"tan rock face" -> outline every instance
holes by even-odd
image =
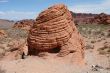
[[[6,32],[5,31],[0,29],[0,37],[5,37],[6,36]]]
[[[33,26],[30,31],[28,38],[28,46],[29,54],[35,54],[39,52],[46,52],[44,51],[48,52],[53,49],[54,49],[55,52],[55,49],[59,49],[60,50],[57,55],[58,56],[65,56],[69,54],[71,52],[73,53],[74,51],[77,55],[75,56],[82,58],[83,58],[84,54],[84,43],[82,38],[77,30],[77,29],[74,23],[70,12],[65,5],[61,4],[57,4],[59,5],[55,5],[40,13],[36,20],[35,24]]]

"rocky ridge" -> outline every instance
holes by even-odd
[[[74,13],[71,11],[70,11],[72,15],[74,18],[75,23],[80,25],[81,24],[110,24],[110,15],[109,15],[105,13],[96,14],[88,13]]]

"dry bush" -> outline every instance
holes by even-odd
[[[96,42],[97,41],[93,40],[91,42],[92,44]]]
[[[110,47],[104,46],[103,47],[98,49],[99,53],[99,54],[103,55],[110,54]]]
[[[86,49],[94,49],[94,45],[90,44],[88,44],[84,47],[86,47]]]

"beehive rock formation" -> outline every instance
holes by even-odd
[[[42,12],[41,12],[37,18],[35,23],[31,29],[27,40],[28,42],[28,46],[29,54],[36,54],[37,56],[38,52],[50,52],[50,50],[54,49],[53,51],[55,51],[55,49],[58,49],[60,50],[57,55],[57,56],[61,56],[60,57],[68,55],[69,53],[73,53],[73,52],[77,54],[73,56],[76,56],[78,58],[83,58],[84,54],[84,43],[82,38],[75,25],[73,21],[73,19],[70,12],[65,5],[61,4],[57,4],[59,5],[55,5]]]

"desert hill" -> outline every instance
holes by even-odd
[[[12,27],[15,22],[11,20],[1,19],[0,20],[0,28],[7,28]]]

